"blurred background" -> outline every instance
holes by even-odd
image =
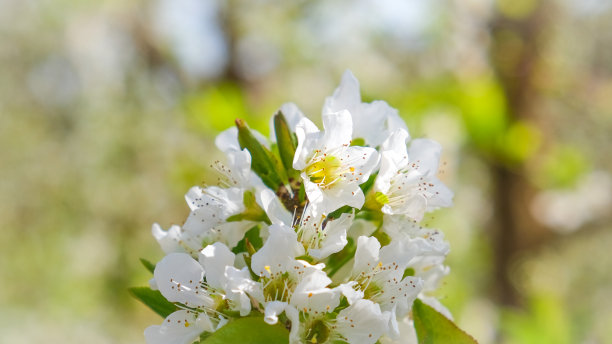
[[[612,2],[605,0],[361,0],[354,1],[176,0],[95,1],[90,0],[0,0],[0,343],[144,343],[143,328],[162,320],[127,294],[128,286],[146,285],[150,275],[139,265],[139,256],[156,262],[163,254],[150,234],[151,223],[182,224],[188,212],[182,196],[190,186],[215,181],[208,164],[221,155],[213,146],[214,136],[239,117],[267,135],[269,118],[283,102],[293,101],[309,116],[318,122],[324,98],[332,93],[345,69],[351,69],[360,80],[364,100],[383,99],[400,111],[414,137],[430,137],[442,143],[445,152],[442,178],[455,192],[455,207],[435,213],[424,222],[445,232],[452,249],[447,261],[452,270],[438,294],[460,325],[482,343],[612,343],[612,116]]]

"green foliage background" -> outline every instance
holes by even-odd
[[[210,16],[200,20],[214,29],[193,32],[183,28],[182,35],[192,34],[195,46],[208,36],[220,38],[225,57],[217,67],[199,74],[182,59],[180,45],[163,28],[181,28],[180,20],[168,23],[157,19],[166,9],[161,1],[0,1],[0,282],[0,342],[18,343],[120,343],[143,342],[142,330],[161,319],[129,296],[127,287],[145,285],[150,275],[140,264],[140,256],[156,262],[162,255],[150,233],[151,223],[181,224],[188,212],[182,196],[191,185],[215,184],[217,177],[209,164],[222,156],[214,147],[214,135],[232,125],[237,117],[267,135],[270,117],[284,101],[293,101],[317,123],[323,99],[334,91],[344,69],[350,68],[360,79],[365,100],[383,99],[399,110],[414,137],[431,137],[441,142],[445,151],[442,179],[456,192],[455,208],[434,213],[425,223],[442,229],[451,243],[451,273],[437,295],[454,315],[459,326],[482,343],[612,343],[612,255],[610,161],[612,122],[612,8],[604,1],[540,1],[532,0],[400,2],[344,1],[254,2],[238,0],[211,2]],[[535,199],[545,194],[570,205],[551,209],[539,207]]]

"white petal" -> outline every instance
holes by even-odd
[[[278,323],[278,315],[284,312],[291,322],[292,324],[290,332],[290,343],[295,344],[300,343],[298,333],[300,321],[299,317],[299,313],[294,307],[290,305],[285,302],[275,301],[271,301],[266,304],[265,308],[264,321],[271,325]]]
[[[348,171],[343,174],[346,183],[354,183],[361,184],[368,180],[371,174],[378,166],[380,156],[375,149],[368,147],[353,146],[345,149],[337,156],[342,162],[343,166],[347,167]]]
[[[298,122],[304,117],[304,115],[295,103],[289,102],[283,104],[279,109],[283,114],[287,123],[288,127],[291,132],[295,132],[296,127]],[[274,125],[274,116],[270,120],[270,137],[272,142],[276,142],[275,130]]]
[[[316,149],[320,138],[322,134],[313,122],[305,117],[300,120],[296,126],[296,134],[298,141],[298,145],[294,156],[293,165],[294,169],[300,171],[304,169],[308,161]]]
[[[262,248],[253,255],[251,264],[253,271],[261,276],[271,273],[273,274],[280,271],[287,271],[288,264],[292,264],[294,258],[304,253],[303,246],[297,240],[297,235],[293,228],[281,225],[273,225],[269,226],[269,236]]]
[[[285,313],[287,317],[291,322],[292,324],[290,332],[290,344],[301,344],[299,336],[299,325],[300,321],[299,317],[299,313],[292,305],[287,305],[285,309]]]
[[[265,308],[264,321],[271,325],[278,323],[278,315],[282,313],[288,305],[287,302],[275,301],[271,301],[266,304]]]
[[[332,281],[324,271],[311,267],[306,269],[305,273],[296,287],[292,296],[290,303],[298,309],[307,312],[319,313],[332,311],[338,306],[340,294],[338,290],[326,288]]]
[[[361,103],[361,99],[359,82],[350,70],[346,70],[343,75],[340,84],[331,97],[329,97],[325,100],[325,104],[323,108],[323,114],[331,113],[346,109],[350,111],[352,110]]]
[[[377,265],[379,261],[379,251],[381,246],[378,240],[374,237],[359,236],[358,240],[357,247],[354,258],[353,272],[358,273],[364,271],[369,271]]]
[[[365,201],[365,197],[360,187],[356,183],[341,185],[325,190],[321,189],[317,184],[312,182],[306,178],[305,173],[302,173],[305,191],[309,201],[314,216],[318,217],[322,215],[326,215],[339,208],[346,205],[359,209],[362,207]]]
[[[384,265],[388,265],[394,262],[399,266],[399,268],[402,272],[408,265],[411,260],[419,254],[421,253],[417,244],[413,242],[410,238],[406,237],[401,240],[394,240],[388,245],[379,250],[379,259]]]
[[[349,343],[354,344],[372,344],[376,342],[380,336],[388,332],[391,312],[381,312],[379,305],[368,300],[361,299],[340,312],[337,318],[337,329],[339,333],[346,337]]]
[[[397,111],[396,111],[389,113],[387,119],[387,128],[389,132],[393,132],[397,129],[402,129],[408,132],[408,129],[405,122],[404,121],[399,115]]]
[[[204,270],[202,266],[189,255],[185,253],[171,253],[157,263],[154,273],[154,277],[159,290],[168,301],[182,303],[186,305],[195,307],[200,306],[212,306],[212,300],[201,287],[201,283],[204,276]]]
[[[388,191],[391,185],[391,181],[401,169],[405,168],[408,163],[408,156],[406,142],[408,138],[408,133],[402,129],[398,129],[392,133],[390,137],[382,144],[381,151],[381,163],[380,170],[375,182],[375,190],[387,194]]]
[[[381,155],[388,155],[392,160],[395,165],[399,168],[404,168],[408,163],[408,152],[406,143],[409,138],[409,135],[407,131],[402,129],[398,129],[393,131],[386,141],[383,142],[381,149]]]
[[[382,229],[395,241],[407,240],[406,238],[416,244],[420,255],[438,255],[445,256],[449,251],[449,244],[445,241],[443,232],[438,230],[421,227],[417,222],[412,220],[405,216],[399,215],[385,215],[383,219],[383,225]]]
[[[198,338],[202,332],[209,329],[205,326],[205,322],[199,321],[196,319],[197,313],[184,310],[180,310],[171,314],[165,319],[161,325],[154,325],[147,328],[144,333],[145,339],[147,344],[190,344]]]
[[[251,173],[251,156],[248,150],[244,148],[244,150],[231,151],[227,152],[228,161],[230,168],[228,171],[228,174],[231,179],[232,183],[240,187],[247,187],[250,179]]]
[[[443,207],[448,207],[452,206],[454,193],[436,177],[434,176],[431,176],[428,181],[429,185],[428,189],[430,196],[427,203],[427,210],[430,211]]]
[[[158,223],[154,223],[152,227],[152,234],[158,242],[164,253],[181,252],[183,251],[179,243],[181,234],[181,230],[179,226],[175,225],[171,226],[168,231],[164,231]]]
[[[281,202],[272,190],[265,188],[259,192],[258,197],[258,202],[260,206],[264,209],[270,220],[273,224],[280,224],[290,226],[292,225],[292,214],[283,206]]]
[[[226,266],[225,271],[225,284],[223,287],[226,292],[226,297],[237,305],[241,316],[245,316],[249,314],[251,310],[251,300],[248,295],[250,295],[258,301],[263,303],[264,299],[263,292],[260,284],[251,280],[248,268],[246,268],[239,270],[231,266]]]
[[[157,284],[154,277],[150,279],[148,283],[149,283],[150,288],[153,290],[159,290],[159,287],[158,289]]]
[[[215,140],[215,144],[219,150],[224,152],[231,151],[236,151],[240,150],[240,146],[238,140],[238,129],[234,126],[217,135]]]
[[[229,248],[222,243],[216,242],[215,244],[209,245],[202,249],[199,256],[199,260],[206,272],[206,282],[212,287],[218,289],[222,288],[225,281],[225,267],[234,265],[235,254],[230,251]]]
[[[324,134],[319,143],[319,147],[324,151],[337,147],[341,147],[344,145],[349,145],[352,138],[352,121],[351,114],[346,110],[340,110],[342,111],[323,115],[322,117],[324,129]]]
[[[337,112],[343,110],[347,110],[351,113],[353,121],[353,138],[363,138],[369,146],[374,147],[378,146],[386,139],[390,132],[396,129],[401,128],[407,131],[406,125],[399,115],[397,110],[391,107],[385,101],[375,101],[371,103],[362,103],[359,88],[359,83],[355,77],[350,71],[346,71],[343,76],[341,83],[332,96],[327,98],[324,105],[322,113],[325,114]]]
[[[243,190],[235,187],[225,189],[214,186],[203,189],[194,185],[186,194],[185,198],[189,206],[192,211],[202,211],[213,219],[221,223],[226,217],[244,211],[243,198]]]
[[[235,247],[241,239],[242,240],[247,231],[257,224],[256,222],[252,221],[233,221],[224,223],[215,227],[215,230],[218,235],[215,240],[221,241],[229,247]]]
[[[335,288],[337,289],[346,297],[349,304],[352,304],[361,299],[365,296],[362,290],[357,290],[353,287],[357,285],[357,281],[350,281],[350,282],[343,284],[342,284]]]
[[[348,243],[347,238],[347,230],[351,225],[355,216],[352,214],[344,213],[339,219],[328,221],[324,229],[324,239],[319,242],[318,247],[319,248],[309,249],[308,254],[315,258],[320,260],[325,258],[334,253],[341,251],[346,245]]]
[[[354,128],[352,137],[365,139],[366,144],[372,147],[378,146],[386,139],[389,134],[387,123],[388,118],[393,115],[399,117],[397,110],[392,108],[385,101],[375,101],[371,103],[362,103],[355,109],[351,111],[353,118]]]
[[[415,163],[419,172],[423,175],[433,175],[437,174],[441,151],[441,147],[439,143],[429,139],[413,139],[411,142],[408,154],[410,158],[410,164]]]
[[[379,301],[384,310],[389,310],[396,307],[396,312],[398,316],[404,316],[410,311],[414,300],[421,291],[423,287],[423,280],[417,277],[411,276],[407,276],[400,282],[396,282],[393,280],[385,285],[384,288],[385,294],[383,299]],[[399,279],[401,278],[401,274],[397,274],[395,278]]]

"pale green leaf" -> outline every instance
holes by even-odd
[[[279,324],[274,325],[270,325],[264,322],[262,317],[246,317],[236,319],[221,328],[200,342],[202,344],[225,344],[229,343],[252,344],[258,344],[262,343],[271,344],[285,344],[289,343],[289,331]]]
[[[413,314],[414,324],[417,334],[419,344],[477,344],[476,340],[460,329],[450,320],[425,303],[418,299],[416,299],[413,305]]]

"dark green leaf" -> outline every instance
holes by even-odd
[[[328,217],[330,220],[339,218],[342,214],[351,212],[353,209],[353,208],[347,205],[348,206],[344,206],[330,213],[329,213]]]
[[[361,184],[360,185],[360,186],[365,196],[374,184],[376,178],[378,174],[378,172],[371,174],[367,181]]]
[[[236,319],[227,324],[200,342],[202,344],[226,344],[230,343],[251,344],[259,344],[263,343],[270,344],[285,344],[289,343],[289,331],[279,324],[271,325],[265,323],[261,317],[245,317]]]
[[[154,273],[155,268],[155,264],[154,264],[147,260],[143,258],[140,258],[140,261],[145,268],[152,273]]]
[[[251,156],[251,168],[262,180],[264,184],[274,190],[275,190],[287,180],[286,173],[283,166],[270,150],[265,147],[257,140],[243,120],[237,119],[236,121],[236,125],[238,129],[238,140],[241,148],[248,150]]]
[[[289,177],[294,179],[299,176],[299,172],[293,169],[293,163],[296,147],[294,135],[289,128],[285,117],[281,111],[278,111],[274,116],[274,129],[278,147],[279,155],[283,165],[286,170]]]
[[[298,196],[298,200],[302,203],[305,201],[306,197],[304,184],[302,183],[300,183],[299,187]]]
[[[165,299],[159,291],[150,289],[149,287],[133,287],[128,289],[131,294],[154,311],[161,316],[165,318],[170,314],[177,310],[177,307],[173,304]]]
[[[254,226],[245,233],[245,235],[231,251],[236,254],[243,252],[248,252],[247,247],[247,240],[253,246],[256,251],[263,246],[263,242],[260,236],[260,230],[259,226]]]
[[[419,344],[477,344],[476,340],[460,329],[450,320],[417,298],[412,307],[414,323],[417,334]]]

